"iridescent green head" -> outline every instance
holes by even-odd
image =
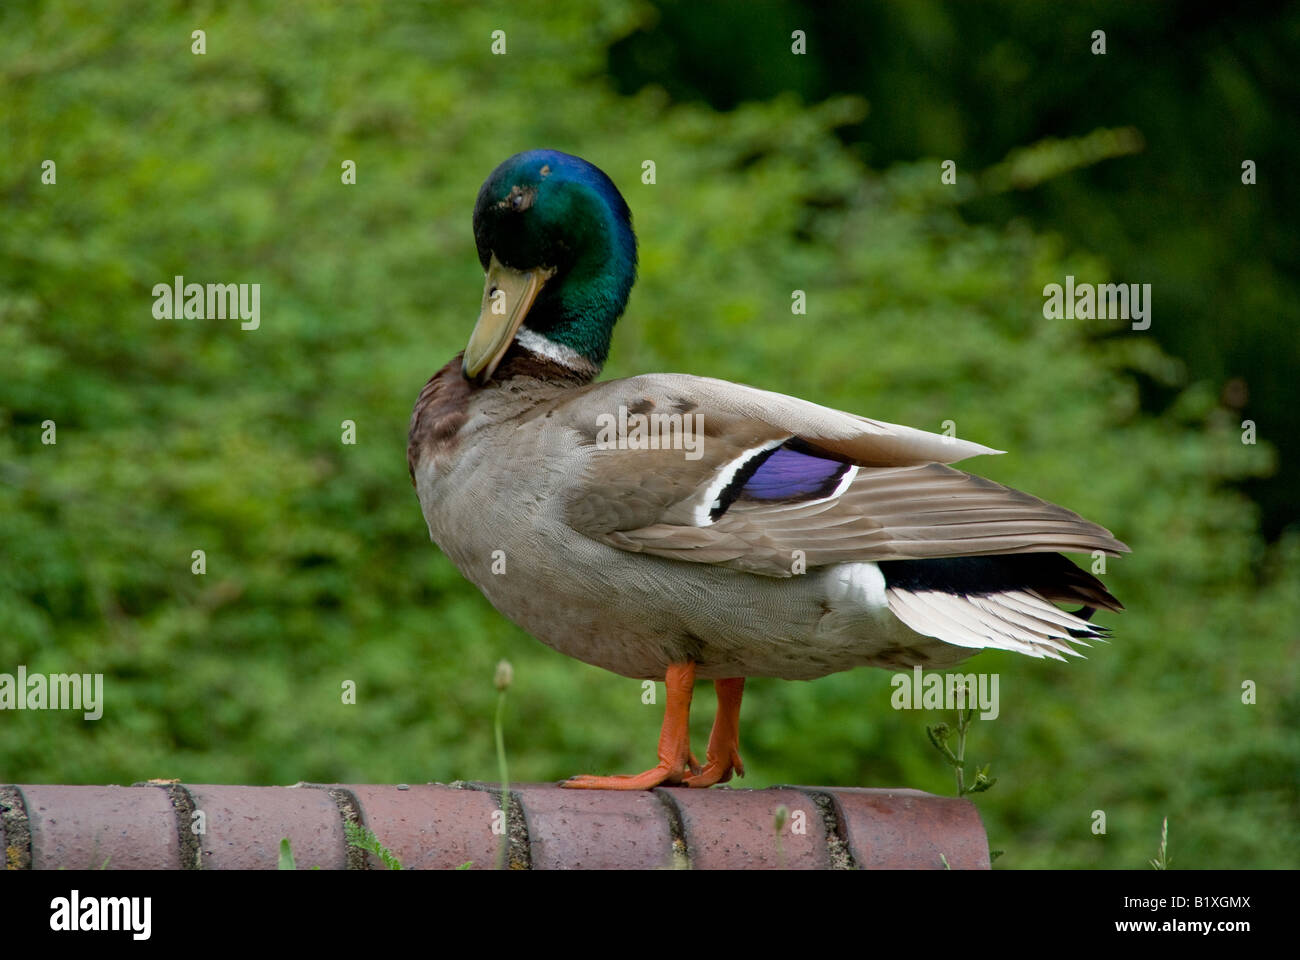
[[[466,377],[481,382],[489,378],[511,343],[518,339],[524,346],[573,365],[599,370],[608,356],[613,327],[625,308],[636,273],[636,242],[628,206],[614,184],[601,170],[580,158],[553,150],[534,150],[514,155],[495,169],[480,189],[472,220],[479,258],[487,274],[482,311],[465,353],[463,371]]]

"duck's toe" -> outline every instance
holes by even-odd
[[[683,783],[686,770],[685,764],[669,764],[662,762],[654,767],[639,774],[603,776],[591,775],[578,775],[561,782],[560,787],[575,789],[639,790],[647,790],[665,783]],[[692,770],[699,769],[695,765]]]
[[[706,787],[729,781],[734,773],[742,778],[745,774],[744,765],[737,750],[732,747],[724,757],[716,757],[711,753],[707,756],[704,768],[691,776],[683,778],[682,782],[689,787]]]

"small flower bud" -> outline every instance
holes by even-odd
[[[789,818],[789,809],[784,805],[779,805],[774,812],[774,826],[776,834],[780,834]]]

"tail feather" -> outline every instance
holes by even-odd
[[[889,608],[904,623],[917,632],[958,646],[1005,649],[1033,656],[1064,660],[1066,656],[1083,656],[1072,645],[1089,646],[1088,640],[1107,640],[1110,630],[1089,622],[1098,607],[1117,611],[1123,608],[1099,580],[1058,554],[1022,554],[999,556],[881,562]],[[1075,612],[1062,609],[1055,602],[1084,604]]]

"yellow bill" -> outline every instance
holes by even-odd
[[[493,256],[487,272],[480,315],[463,355],[462,370],[465,378],[482,382],[489,379],[512,342],[523,321],[545,283],[555,273],[554,268],[537,268],[521,270],[504,266]]]

